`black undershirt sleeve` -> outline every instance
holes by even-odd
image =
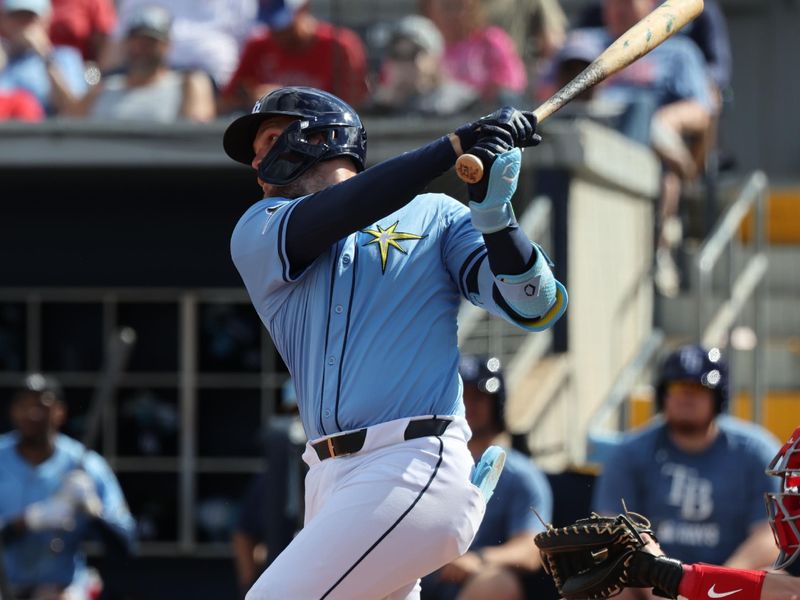
[[[455,164],[456,155],[448,138],[443,137],[432,143],[378,164],[349,179],[303,198],[292,212],[287,225],[286,247],[292,273],[302,271],[333,244],[355,231],[367,226],[407,204],[431,182]],[[515,225],[499,232],[484,235],[490,266],[494,273],[513,275],[526,272],[537,259],[531,240]]]
[[[514,275],[524,273],[534,266],[537,256],[535,249],[525,233],[519,227],[517,223],[498,232],[482,235],[487,249],[487,255],[491,271],[495,274]]]
[[[352,233],[369,225],[404,206],[423,190],[434,179],[454,165],[456,154],[448,138],[444,137],[428,145],[375,165],[353,177],[303,198],[294,209],[287,225],[286,246],[292,272],[302,271],[334,243]]]

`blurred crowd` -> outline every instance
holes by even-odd
[[[183,0],[0,0],[0,120],[38,121],[50,117],[159,122],[228,120],[249,110],[264,93],[284,85],[306,85],[330,91],[354,106],[363,115],[410,115],[436,116],[486,112],[506,103],[527,108],[544,100],[588,65],[608,44],[656,7],[658,0],[591,0],[568,19],[558,0],[416,0],[416,13],[389,20],[377,14],[356,30],[319,19],[310,0],[208,0],[200,3]],[[683,237],[678,205],[685,184],[706,174],[709,155],[715,151],[719,117],[731,96],[731,50],[725,19],[716,0],[707,1],[701,17],[628,68],[589,91],[561,112],[596,119],[655,150],[664,167],[657,226],[656,283],[660,292],[671,297],[680,291],[680,275],[673,256]]]
[[[311,85],[337,94],[363,112],[440,114],[457,113],[481,103],[491,106],[507,103],[529,106],[537,97],[544,97],[578,67],[593,60],[607,44],[655,6],[654,0],[596,0],[572,19],[572,28],[558,0],[417,0],[417,12],[400,19],[381,19],[379,14],[357,31],[316,17],[309,0],[210,0],[199,4],[185,0],[0,0],[0,119],[35,120],[53,116],[101,119],[139,119],[167,122],[182,119],[202,122],[248,110],[267,90],[284,85]],[[701,18],[687,30],[680,48],[601,86],[600,90],[630,88],[625,94],[598,93],[628,104],[640,92],[658,106],[686,99],[696,100],[709,114],[718,109],[730,83],[730,52],[724,18],[713,0]],[[691,170],[680,151],[670,147],[669,130],[704,130],[708,116],[660,114],[654,137],[683,171]],[[650,138],[650,133],[634,118],[620,126],[637,139]]]

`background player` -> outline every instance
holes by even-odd
[[[457,313],[461,296],[530,331],[550,327],[566,308],[566,290],[553,278],[548,257],[519,230],[510,205],[521,166],[519,146],[536,145],[535,118],[510,108],[502,109],[423,147],[365,170],[366,133],[354,109],[334,96],[312,88],[281,88],[260,99],[252,113],[233,121],[224,135],[224,148],[231,157],[256,169],[265,198],[248,209],[232,232],[231,253],[252,301],[295,381],[301,417],[309,440],[303,459],[307,462],[305,527],[253,586],[247,598],[417,598],[419,578],[463,554],[474,538],[485,508],[483,497],[469,479],[473,465],[458,376]],[[470,187],[470,208],[443,194],[419,194],[429,182],[452,167],[459,153],[468,150],[492,166],[487,183]]]
[[[770,462],[766,472],[780,479],[780,491],[766,494],[768,516],[780,553],[774,565],[775,571],[741,569],[700,563],[684,564],[677,560],[665,557],[656,543],[650,543],[645,549],[651,553],[639,551],[632,561],[631,575],[639,581],[663,590],[665,596],[675,598],[679,595],[690,600],[730,598],[734,600],[788,600],[800,597],[800,561],[796,561],[800,553],[800,530],[797,525],[800,520],[800,427],[798,427]]]
[[[651,520],[655,533],[667,554],[686,562],[705,562],[741,568],[760,568],[774,561],[775,549],[767,520],[763,512],[763,494],[776,490],[775,481],[764,474],[764,467],[780,445],[767,430],[723,414],[728,402],[728,368],[719,350],[690,345],[679,348],[668,356],[661,367],[656,388],[656,404],[663,417],[641,430],[631,434],[610,455],[594,489],[593,509],[600,514],[616,514],[622,509],[621,498],[630,509],[645,515]]]
[[[537,515],[546,522],[552,522],[553,496],[547,477],[524,454],[506,446],[506,463],[491,500],[487,505],[483,521],[469,551],[423,580],[422,598],[426,600],[449,600],[456,597],[460,600],[520,600],[533,594],[526,586],[531,574],[541,568],[540,554],[530,551],[533,537],[544,529]],[[468,446],[476,461],[492,443],[499,443],[498,437],[505,432],[505,382],[499,358],[482,355],[463,355],[459,364],[459,374],[463,380],[466,418],[472,433]]]
[[[91,577],[79,544],[85,539],[99,536],[107,545],[106,550],[130,550],[133,540],[134,522],[115,476],[103,458],[69,437],[58,433],[65,420],[66,412],[59,384],[54,378],[32,373],[12,396],[11,420],[15,430],[0,437],[0,517],[4,550],[3,556],[6,574],[16,598],[61,598],[63,594],[71,600],[85,600],[98,591],[99,581]]]

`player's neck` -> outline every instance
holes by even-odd
[[[17,445],[17,452],[25,461],[33,465],[38,465],[44,462],[53,455],[55,449],[54,436],[49,436],[45,439],[41,440],[30,440],[20,439]]]
[[[668,431],[671,441],[681,450],[688,453],[697,453],[703,451],[713,444],[718,435],[719,431],[716,421],[712,421],[709,425],[704,428],[690,428],[668,427]]]

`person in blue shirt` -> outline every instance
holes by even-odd
[[[231,254],[249,295],[295,383],[300,414],[308,440],[303,458],[307,465],[304,528],[253,585],[246,598],[419,598],[419,578],[454,560],[469,548],[485,509],[484,490],[470,480],[475,462],[466,445],[471,432],[464,418],[461,381],[458,374],[457,313],[463,298],[531,332],[549,328],[566,310],[566,289],[553,277],[549,257],[519,229],[511,204],[519,175],[522,147],[538,144],[535,116],[506,107],[417,149],[366,169],[366,132],[357,113],[341,99],[314,88],[286,86],[259,99],[252,112],[230,123],[222,142],[228,155],[255,170],[265,197],[247,210],[232,233]],[[469,207],[446,195],[423,192],[431,181],[453,167],[458,156],[466,150],[481,157],[489,175],[470,189]]]
[[[506,463],[485,513],[483,521],[468,552],[423,580],[422,598],[426,600],[451,600],[455,598],[474,600],[521,600],[529,595],[530,576],[541,568],[540,554],[533,549],[533,537],[545,528],[544,523],[552,523],[553,501],[552,490],[545,474],[535,466],[529,457],[514,449],[506,447]],[[459,373],[464,383],[464,399],[467,421],[472,431],[469,448],[476,460],[506,430],[505,415],[506,388],[500,361],[497,357],[470,354],[461,356]]]
[[[279,411],[270,417],[264,441],[266,464],[265,470],[252,479],[241,501],[238,519],[232,534],[232,541],[235,565],[239,587],[244,595],[265,567],[270,565],[290,542],[302,525],[302,476],[304,472],[301,457],[306,438],[297,411],[296,395],[292,381],[288,380],[282,387]]]
[[[3,43],[0,58],[5,54],[5,61],[0,60],[0,90],[22,89],[34,95],[48,115],[56,115],[66,110],[69,105],[84,94],[88,87],[84,77],[84,65],[80,52],[74,48],[63,46],[52,46],[47,30],[51,11],[50,0],[4,0],[0,5],[0,37]]]
[[[764,494],[777,492],[778,482],[763,471],[781,446],[775,437],[761,427],[724,414],[728,403],[729,376],[726,362],[718,349],[687,344],[670,354],[661,366],[656,387],[656,403],[661,417],[643,428],[629,433],[609,456],[594,487],[593,510],[601,514],[617,514],[623,510],[623,501],[629,510],[646,515],[664,552],[669,556],[688,563],[702,562],[742,569],[759,569],[773,562],[777,553],[764,507]]]
[[[618,129],[633,139],[649,145],[655,150],[663,165],[661,193],[657,218],[657,234],[655,284],[664,296],[674,296],[680,291],[680,276],[673,254],[683,235],[678,210],[683,182],[695,180],[702,171],[706,153],[711,142],[713,118],[718,110],[718,100],[714,91],[715,86],[702,52],[688,35],[677,35],[668,39],[632,64],[605,80],[590,92],[592,99],[619,106],[622,116],[618,121]],[[576,58],[588,64],[615,40],[650,13],[658,3],[654,0],[602,0],[603,27],[577,28],[568,34],[563,51],[554,57],[552,80],[560,79],[558,71],[564,67],[574,73]],[[551,91],[542,85],[545,94]]]
[[[732,69],[732,58],[731,43],[725,16],[718,0],[705,0],[702,12],[692,21],[683,28],[680,33],[693,41],[701,51],[708,67],[712,79],[719,90],[725,91],[729,89],[731,83]],[[597,0],[584,8],[579,14],[577,28],[603,27],[604,23],[603,18],[603,0]]]
[[[5,579],[15,598],[62,597],[58,594],[69,594],[69,598],[88,600],[97,581],[88,568],[80,544],[86,538],[97,537],[104,542],[108,551],[131,551],[135,525],[115,476],[103,458],[76,441],[58,432],[66,416],[60,385],[51,377],[35,373],[25,378],[23,385],[12,395],[11,410],[12,432],[0,436],[0,521],[3,546],[3,570]]]

